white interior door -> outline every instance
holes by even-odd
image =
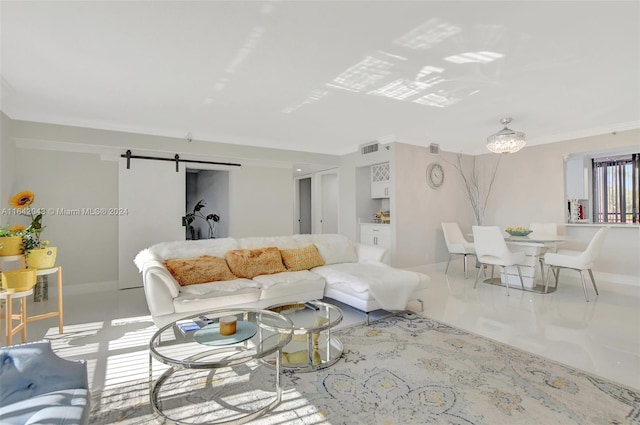
[[[320,196],[320,233],[339,233],[339,204],[338,200],[339,198],[338,175],[337,170],[320,173],[320,188],[319,192]]]
[[[180,219],[185,214],[186,184],[184,167],[180,167],[179,173],[175,171],[175,162],[131,159],[131,169],[126,169],[126,159],[121,159],[119,165],[119,207],[126,210],[128,214],[119,216],[119,288],[124,289],[142,286],[142,278],[133,260],[139,251],[157,242],[179,240],[185,240],[185,232]]]

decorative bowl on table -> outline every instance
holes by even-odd
[[[509,227],[504,230],[510,235],[513,236],[525,236],[529,235],[532,231],[531,229],[521,227],[513,228]]]

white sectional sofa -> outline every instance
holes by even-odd
[[[184,316],[214,309],[239,306],[262,308],[281,303],[321,299],[326,296],[341,301],[367,313],[382,308],[388,310],[404,310],[408,301],[419,299],[429,279],[427,275],[394,268],[387,265],[387,249],[352,243],[347,237],[335,234],[313,234],[270,237],[230,238],[167,242],[157,244],[139,252],[134,261],[141,273],[147,302],[155,324],[160,327]],[[282,271],[245,278],[233,276],[224,280],[195,284],[181,285],[167,268],[166,261],[173,259],[194,259],[204,255],[222,258],[226,255],[269,247],[296,252],[301,251],[314,245],[324,265],[304,270],[289,271],[282,263]]]

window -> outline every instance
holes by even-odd
[[[593,178],[593,222],[598,223],[640,223],[640,153],[611,157],[593,158],[592,162]]]

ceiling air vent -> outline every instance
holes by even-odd
[[[360,151],[361,155],[363,155],[373,153],[378,151],[379,149],[379,143],[377,142],[373,142],[368,144],[360,146]]]
[[[439,144],[432,143],[431,145],[430,143],[429,149],[431,154],[439,154],[440,149]]]

